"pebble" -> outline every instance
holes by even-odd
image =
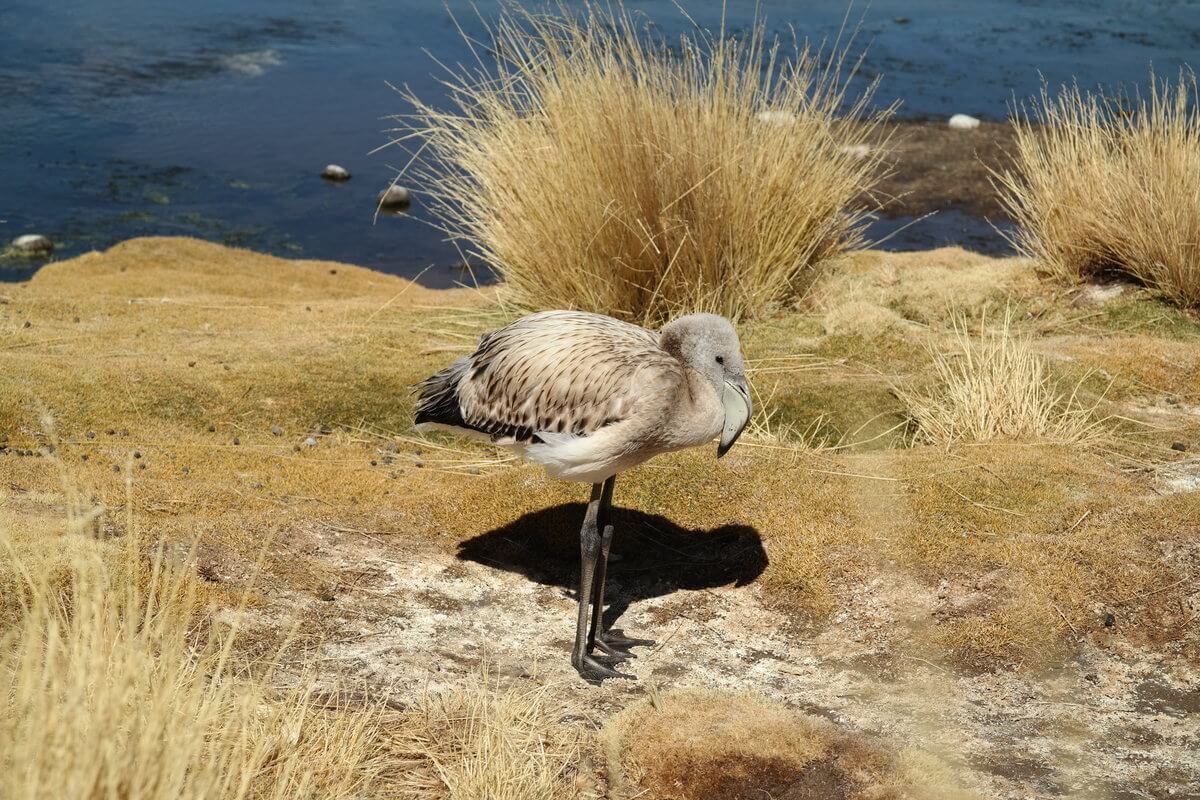
[[[232,441],[232,445],[239,446],[240,444],[240,438],[238,437],[234,437]]]
[[[22,326],[24,329],[28,329],[32,327],[32,325],[31,321],[26,320],[23,324]]]
[[[11,246],[13,250],[21,254],[34,255],[42,255],[51,253],[54,248],[54,244],[48,237],[37,234],[26,234],[18,237],[12,241]]]
[[[284,433],[283,429],[279,426],[273,424],[270,429],[271,434],[278,437],[283,435]]]
[[[115,435],[116,433],[115,429],[110,428],[106,430],[106,435],[111,436]]]
[[[313,447],[317,446],[317,440],[313,437],[309,436],[304,441],[304,445],[309,447]]]
[[[769,110],[756,113],[756,119],[761,122],[770,124],[783,125],[791,124],[795,122],[796,116],[790,112],[778,110]]]
[[[393,185],[379,194],[379,204],[381,208],[388,209],[398,209],[407,208],[411,203],[411,194],[409,190],[401,186]]]
[[[85,434],[87,439],[92,440],[96,438],[96,433],[93,431],[89,431]]]
[[[337,182],[343,182],[351,179],[351,174],[348,170],[341,166],[336,164],[329,164],[321,171],[321,177],[327,180]]]
[[[132,455],[134,459],[141,459],[142,455],[140,451],[135,450]]]
[[[115,474],[120,472],[120,466],[116,464],[112,464],[112,470]]]
[[[1171,449],[1178,452],[1183,452],[1187,450],[1187,446],[1185,442],[1181,441],[1176,441],[1171,444]]]
[[[979,127],[981,123],[979,119],[969,115],[958,113],[950,117],[948,123],[951,128],[964,130],[973,129]]]
[[[216,430],[215,426],[210,424],[207,428],[207,432],[212,433],[216,431]]]

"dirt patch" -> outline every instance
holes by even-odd
[[[995,220],[1008,218],[990,182],[988,168],[1004,167],[1015,142],[1014,128],[1008,123],[982,122],[978,128],[964,130],[951,128],[942,120],[894,122],[884,130],[890,133],[893,152],[887,159],[893,173],[879,185],[877,196],[884,201],[882,213],[889,216],[917,216],[946,209],[956,209],[972,216]]]

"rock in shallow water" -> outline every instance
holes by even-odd
[[[12,241],[11,245],[12,249],[18,253],[32,255],[42,255],[51,253],[54,248],[54,244],[48,237],[37,234],[26,234],[18,237]]]
[[[979,127],[981,123],[979,119],[966,114],[958,113],[950,117],[948,123],[951,128],[958,129],[973,129]]]
[[[348,181],[351,177],[351,173],[342,166],[334,164],[328,164],[320,175],[327,180],[338,182]]]
[[[392,210],[407,208],[411,203],[411,194],[408,189],[396,185],[392,185],[379,195],[379,203],[381,208]]]

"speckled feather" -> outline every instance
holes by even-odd
[[[451,417],[456,409],[466,427],[492,435],[495,439],[531,440],[538,432],[586,435],[628,418],[647,386],[677,387],[684,382],[681,362],[660,347],[658,333],[605,316],[573,311],[549,311],[526,316],[503,328],[484,334],[475,353],[450,368],[456,375],[435,376],[422,386],[417,419],[456,425],[456,421],[435,412],[439,403]],[[454,398],[440,396],[452,390]]]

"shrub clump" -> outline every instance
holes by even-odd
[[[682,37],[674,48],[655,40],[624,12],[591,8],[581,16],[547,17],[512,9],[492,29],[496,66],[452,72],[447,80],[454,108],[441,111],[406,93],[416,112],[400,117],[397,141],[414,152],[413,171],[432,196],[432,207],[450,237],[499,273],[513,302],[525,308],[566,307],[602,312],[649,324],[689,310],[715,311],[736,319],[763,314],[802,295],[829,259],[861,243],[861,223],[868,210],[855,204],[882,176],[879,123],[886,115],[867,111],[872,90],[850,99],[842,76],[846,52],[823,56],[804,47],[786,58],[758,26],[743,42],[705,33]]]
[[[923,388],[897,387],[896,392],[908,408],[918,442],[946,445],[961,441],[980,442],[1004,438],[1044,440],[1059,443],[1074,443],[1096,438],[1101,431],[1092,408],[1084,407],[1077,398],[1078,387],[1069,396],[1058,392],[1053,383],[1043,358],[1033,351],[1030,341],[1012,330],[1008,316],[997,329],[984,331],[979,339],[970,336],[962,323],[956,329],[956,346],[948,352],[933,350],[933,381]]]
[[[1012,168],[993,174],[1005,206],[1019,225],[1014,244],[1052,273],[1073,280],[1116,273],[1138,280],[1183,305],[1200,306],[1200,174],[1200,112],[1193,100],[1197,89],[1195,73],[1183,72],[1174,86],[1152,79],[1148,97],[1109,97],[1066,87],[1053,97],[1044,89],[1039,107],[1016,122],[1016,149]]]

